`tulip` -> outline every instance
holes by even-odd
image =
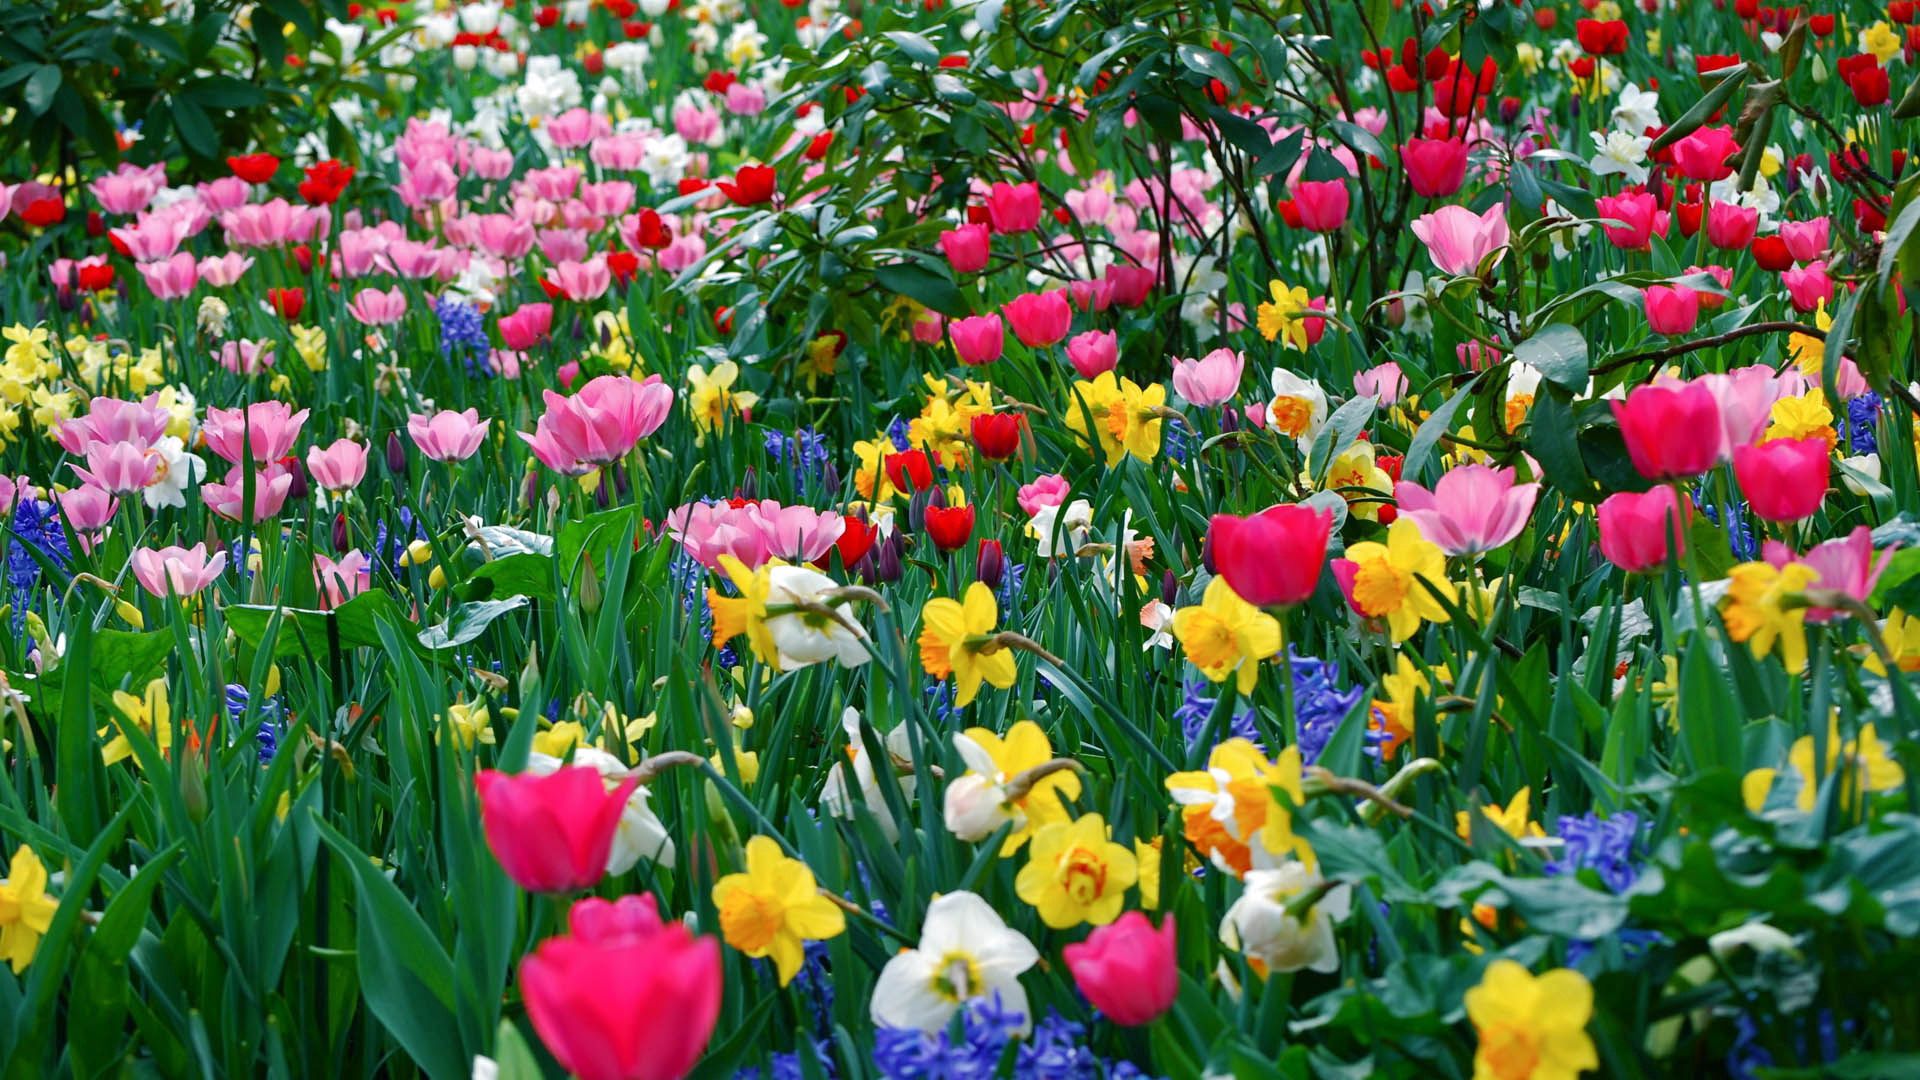
[[[1651,193],[1627,191],[1616,195],[1598,197],[1595,201],[1598,216],[1603,219],[1602,228],[1610,243],[1623,250],[1639,250],[1648,248],[1655,229],[1658,212],[1658,201]],[[1620,224],[1607,224],[1606,220],[1616,221]]]
[[[1121,307],[1130,309],[1141,306],[1150,296],[1157,281],[1158,274],[1151,267],[1127,265],[1116,262],[1108,266],[1105,277],[1112,285],[1112,302]]]
[[[1694,477],[1708,470],[1720,458],[1725,439],[1717,403],[1707,385],[1695,383],[1664,386],[1640,386],[1629,393],[1625,401],[1610,402],[1631,459],[1642,476],[1657,481]]]
[[[751,206],[771,202],[776,192],[776,173],[772,167],[763,165],[746,165],[737,170],[735,181],[717,181],[715,185],[730,201],[739,206]]]
[[[1488,256],[1504,251],[1509,241],[1509,228],[1502,205],[1497,203],[1478,215],[1462,206],[1447,205],[1414,220],[1410,229],[1427,248],[1430,258],[1436,267],[1446,273],[1459,275],[1473,273]]]
[[[1682,285],[1652,285],[1642,290],[1649,329],[1655,332],[1675,337],[1689,333],[1697,326],[1700,312],[1699,292]]]
[[[1599,542],[1603,557],[1629,573],[1656,569],[1684,556],[1687,524],[1692,512],[1691,504],[1679,504],[1673,488],[1661,486],[1642,493],[1621,492],[1608,497],[1598,507]]]
[[[991,460],[1004,460],[1010,458],[1019,451],[1024,418],[1020,413],[981,413],[971,419],[970,431],[974,444],[984,458]]]
[[[1052,474],[1039,477],[1032,482],[1021,486],[1017,491],[1016,500],[1022,511],[1031,517],[1045,507],[1064,505],[1071,491],[1070,483],[1061,475]]]
[[[942,552],[950,553],[964,547],[971,537],[975,522],[976,512],[972,505],[958,507],[929,506],[925,513],[925,529],[937,548]]]
[[[1004,350],[1004,331],[1000,315],[989,314],[953,320],[948,325],[948,333],[958,359],[967,366],[984,366],[1000,359]]]
[[[500,318],[497,323],[503,342],[510,351],[521,352],[526,351],[548,336],[551,329],[553,313],[551,305],[546,303],[530,303],[521,306],[511,314]]]
[[[1337,231],[1345,224],[1350,209],[1350,194],[1345,182],[1341,180],[1315,181],[1302,180],[1294,186],[1293,202],[1299,214],[1301,227],[1310,231],[1326,233]]]
[[[1013,184],[1000,182],[992,185],[986,200],[987,216],[994,232],[1005,234],[1024,233],[1037,228],[1041,211],[1039,184],[1032,182]]]
[[[209,560],[205,543],[197,543],[190,550],[175,546],[158,549],[143,548],[133,551],[130,561],[135,580],[153,596],[164,600],[170,595],[183,598],[197,594],[220,577],[226,566],[227,554],[224,550],[216,552]]]
[[[1799,439],[1778,439],[1733,449],[1733,461],[1735,476],[1754,513],[1764,520],[1777,523],[1797,522],[1810,516],[1820,508],[1829,485],[1831,462],[1830,451],[1823,437],[1813,436]]]
[[[263,465],[284,458],[297,440],[310,411],[303,409],[295,413],[286,403],[266,400],[249,405],[244,409],[223,409],[208,407],[201,431],[208,449],[224,460],[239,466],[248,454],[255,465]]]
[[[308,471],[319,485],[336,496],[358,486],[364,477],[367,465],[368,451],[364,445],[342,437],[324,449],[316,445],[309,448],[305,460]]]
[[[884,455],[883,468],[893,486],[901,491],[910,493],[930,488],[933,481],[931,461],[924,450],[910,449],[902,452]]]
[[[1002,312],[1017,338],[1030,348],[1042,348],[1058,343],[1066,338],[1071,327],[1072,309],[1064,292],[1057,290],[1048,292],[1024,294],[1002,306]]]
[[[1759,219],[1759,209],[1715,200],[1707,207],[1705,224],[1709,243],[1724,250],[1742,250],[1751,244],[1757,230]]]
[[[1085,941],[1064,946],[1063,957],[1081,992],[1104,1016],[1123,1026],[1139,1026],[1153,1021],[1170,1008],[1180,988],[1176,960],[1176,923],[1172,914],[1165,915],[1158,929],[1139,911],[1127,911],[1113,923],[1096,928]]]
[[[1401,164],[1416,195],[1431,198],[1447,198],[1457,192],[1464,182],[1468,153],[1466,143],[1457,139],[1431,139],[1416,137],[1408,140],[1401,152]]]
[[[1796,310],[1803,313],[1812,313],[1819,309],[1822,303],[1831,304],[1835,293],[1833,281],[1828,274],[1824,262],[1815,261],[1802,268],[1787,270],[1781,274],[1781,282],[1789,294],[1791,303]]]
[[[1075,370],[1082,378],[1092,380],[1103,372],[1114,370],[1118,362],[1118,340],[1115,331],[1088,330],[1072,337],[1066,344],[1067,357]]]
[[[1229,348],[1219,348],[1196,360],[1174,358],[1172,383],[1179,396],[1194,406],[1209,407],[1220,405],[1236,395],[1243,373],[1244,359],[1241,354]]]
[[[487,843],[509,877],[526,890],[536,892],[567,892],[591,887],[602,879],[622,812],[639,778],[632,776],[611,792],[597,770],[574,765],[546,775],[521,774],[511,775],[487,768],[476,776]]]
[[[1726,460],[1736,448],[1757,442],[1767,426],[1772,406],[1780,394],[1780,385],[1771,368],[1764,365],[1750,365],[1725,373],[1713,373],[1701,376],[1694,381],[1705,386],[1714,397],[1721,420],[1723,443],[1717,458]]]
[[[1410,388],[1408,380],[1397,362],[1389,360],[1357,373],[1354,378],[1354,387],[1357,394],[1376,398],[1380,405],[1394,405],[1406,396]]]
[[[992,539],[985,539],[980,542],[976,559],[976,579],[987,585],[991,589],[999,589],[1004,579],[1006,563],[1003,547],[1000,541]]]
[[[603,375],[589,381],[576,395],[568,397],[549,390],[544,392],[546,407],[533,434],[519,433],[542,463],[562,474],[578,475],[624,458],[642,438],[652,434],[665,422],[674,401],[674,391],[655,375],[642,382],[622,375]]]
[[[1817,586],[1822,589],[1838,591],[1864,604],[1868,601],[1894,553],[1890,548],[1876,559],[1870,526],[1861,525],[1854,528],[1846,537],[1828,540],[1814,547],[1797,560],[1818,571]],[[1790,549],[1776,541],[1768,541],[1763,550],[1765,561],[1780,568],[1794,560]],[[1808,607],[1806,620],[1811,623],[1825,623],[1841,613],[1835,608]]]
[[[366,591],[371,585],[371,562],[366,555],[356,550],[347,552],[337,561],[315,553],[313,573],[321,609],[331,610]],[[345,546],[336,537],[336,549]]]
[[[1313,594],[1321,575],[1332,526],[1331,512],[1302,505],[1280,504],[1244,518],[1219,513],[1212,517],[1208,534],[1213,562],[1237,596],[1258,607],[1288,606],[1301,603]]]
[[[167,259],[157,262],[139,263],[136,267],[154,297],[159,300],[166,301],[183,298],[191,294],[199,279],[197,263],[190,253],[180,252]]]
[[[1701,127],[1674,143],[1671,149],[1673,161],[1680,174],[1690,179],[1712,182],[1724,179],[1733,174],[1733,168],[1727,160],[1741,149],[1729,127]]]
[[[470,408],[462,412],[443,410],[433,414],[412,414],[408,421],[408,432],[417,447],[430,459],[445,462],[463,461],[474,454],[485,439],[490,422],[480,420],[476,409]]]
[[[530,1020],[538,1036],[564,1069],[582,1080],[677,1080],[690,1072],[706,1050],[721,1006],[722,968],[718,940],[693,936],[680,921],[662,922],[651,896],[626,896],[615,902],[592,898],[576,902],[569,916],[571,936],[549,938],[522,961],[518,977]]]
[[[145,447],[133,442],[94,442],[86,448],[86,468],[75,467],[75,471],[88,484],[117,495],[131,494],[141,491],[158,478],[160,460]]]
[[[987,267],[990,251],[990,231],[985,224],[967,224],[956,229],[943,231],[939,237],[939,243],[955,273],[976,273]]]
[[[1478,464],[1466,464],[1446,472],[1431,491],[1415,483],[1403,481],[1393,487],[1399,515],[1414,520],[1424,537],[1450,555],[1470,555],[1495,550],[1512,541],[1525,527],[1540,490],[1539,483],[1516,484],[1513,468],[1497,469]]]
[[[251,507],[247,507],[245,495],[248,479],[242,466],[235,464],[222,482],[208,481],[202,485],[200,491],[203,502],[219,516],[238,521],[246,514],[249,522],[258,523],[278,516],[291,492],[294,481],[294,475],[276,460],[264,468],[256,469],[252,477],[253,498]]]

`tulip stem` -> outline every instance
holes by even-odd
[[[667,769],[678,767],[697,767],[705,763],[706,759],[697,754],[686,751],[665,751],[645,759],[637,766],[629,771],[627,775],[638,778],[641,784],[649,784],[661,773]]]

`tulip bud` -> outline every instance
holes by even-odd
[[[903,575],[903,552],[904,542],[900,533],[896,531],[878,546],[878,553],[875,559],[875,577],[879,582],[890,583],[899,581]]]
[[[332,523],[331,536],[333,545],[337,553],[344,554],[351,550],[351,538],[345,513],[338,513]]]
[[[924,488],[914,492],[909,501],[907,517],[908,530],[916,534],[923,531],[925,526],[926,511],[931,501],[938,493],[935,488]]]
[[[529,468],[523,486],[524,500],[529,507],[533,506],[537,501],[540,490],[540,478],[538,469]]]
[[[967,774],[951,782],[945,790],[943,810],[946,827],[962,842],[977,843],[992,835],[1003,823],[1012,819],[1002,789],[985,777],[975,774]]]
[[[1179,580],[1173,570],[1169,568],[1164,572],[1161,584],[1160,599],[1163,604],[1170,608],[1176,606],[1179,590]]]
[[[751,501],[757,500],[757,471],[752,467],[748,467],[737,490],[739,497]]]
[[[310,493],[310,485],[307,470],[297,457],[291,457],[286,460],[286,467],[292,481],[288,489],[288,499],[296,501],[306,500]]]
[[[615,493],[624,499],[630,495],[631,487],[631,480],[626,469],[611,469],[613,476]]]
[[[1220,426],[1222,434],[1232,434],[1241,429],[1241,418],[1239,409],[1230,403],[1222,409]]]
[[[976,568],[976,579],[993,589],[998,590],[1004,579],[1006,562],[1001,542],[993,539],[984,539],[979,543]]]
[[[407,453],[404,445],[397,432],[390,432],[386,441],[385,454],[387,469],[397,478],[403,478],[407,471]]]
[[[606,509],[610,506],[609,485],[603,483],[595,484],[593,495],[597,508]]]

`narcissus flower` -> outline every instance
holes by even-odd
[[[1585,1030],[1593,1011],[1593,989],[1585,977],[1570,969],[1557,969],[1537,978],[1517,962],[1500,958],[1489,965],[1480,983],[1465,994],[1465,1007],[1480,1039],[1475,1058],[1475,1080],[1572,1080],[1583,1071],[1599,1067],[1595,1045]]]
[[[124,691],[115,691],[112,696],[113,704],[120,715],[112,718],[112,724],[98,732],[103,738],[110,729],[118,732],[102,748],[102,764],[110,766],[135,755],[128,732],[136,728],[165,757],[172,746],[173,736],[167,687],[164,679],[156,678],[148,683],[142,695],[137,697]],[[139,759],[135,758],[135,765],[143,767]]]
[[[845,931],[845,913],[819,891],[812,871],[803,863],[786,855],[774,839],[755,835],[746,846],[747,870],[722,877],[714,886],[712,894],[725,942],[749,957],[774,959],[781,987],[787,985],[799,970],[804,958],[804,941],[832,939]]]
[[[45,891],[49,878],[48,872],[32,849],[22,844],[12,856],[6,878],[0,882],[0,959],[7,960],[16,976],[25,971],[33,959],[41,937],[48,931],[59,903]]]
[[[1274,869],[1250,871],[1245,878],[1245,892],[1228,910],[1218,929],[1221,943],[1243,954],[1256,974],[1305,970],[1327,973],[1338,970],[1339,963],[1334,924],[1347,918],[1351,907],[1351,892],[1345,884],[1330,888],[1302,912],[1290,911],[1294,903],[1304,901],[1325,886],[1318,872],[1306,863],[1289,861]]]
[[[1212,682],[1221,682],[1233,674],[1240,694],[1250,693],[1257,684],[1260,664],[1278,654],[1282,644],[1281,627],[1276,619],[1239,597],[1223,576],[1212,578],[1199,605],[1182,608],[1174,613],[1174,632],[1190,659]]]
[[[1098,926],[1112,922],[1120,914],[1126,892],[1137,881],[1137,863],[1132,850],[1111,840],[1105,820],[1098,814],[1086,814],[1070,822],[1055,822],[1035,831],[1029,850],[1029,860],[1016,878],[1016,895],[1035,908],[1048,926],[1062,929],[1087,923]]]
[[[1805,632],[1806,606],[1789,606],[1788,601],[1816,583],[1820,572],[1799,561],[1776,567],[1765,562],[1749,562],[1734,567],[1729,573],[1729,587],[1721,613],[1731,640],[1748,644],[1756,660],[1768,657],[1778,645],[1782,662],[1790,674],[1799,674],[1806,668],[1807,652]]]
[[[1334,573],[1354,610],[1367,618],[1385,619],[1394,642],[1406,641],[1424,621],[1447,622],[1451,616],[1440,599],[1452,600],[1456,591],[1446,577],[1446,557],[1441,548],[1426,539],[1413,519],[1398,519],[1389,527],[1387,543],[1367,541],[1349,547],[1346,558],[1333,560]]]
[[[1110,469],[1130,454],[1144,463],[1150,463],[1160,449],[1166,386],[1156,383],[1143,388],[1129,379],[1119,378],[1110,370],[1089,381],[1078,381],[1072,385],[1072,399],[1066,405],[1065,425],[1087,445],[1090,427]]]
[[[1521,787],[1504,808],[1495,803],[1489,803],[1481,807],[1480,813],[1502,831],[1515,839],[1544,836],[1544,831],[1538,823],[1530,820],[1530,787]],[[1472,817],[1468,811],[1456,811],[1456,832],[1464,839],[1470,839],[1472,830]]]
[[[966,1002],[981,998],[997,998],[1001,1008],[1022,1017],[1023,1031],[1030,1026],[1028,1000],[1018,978],[1040,960],[1038,952],[1026,937],[1007,926],[999,914],[975,893],[960,891],[939,896],[929,905],[918,948],[900,952],[888,961],[875,984],[870,1007],[871,1020],[882,1027],[941,1031]]]
[[[963,602],[943,597],[928,600],[922,612],[922,630],[918,640],[923,668],[936,679],[956,679],[955,707],[965,707],[975,699],[983,681],[1002,689],[1012,687],[1017,674],[1012,653],[992,643],[998,608],[991,589],[976,581],[969,586]]]
[[[1239,875],[1254,867],[1272,867],[1291,856],[1311,866],[1316,861],[1311,846],[1291,830],[1291,811],[1274,797],[1275,789],[1285,792],[1295,806],[1305,802],[1298,746],[1288,746],[1270,762],[1256,745],[1245,739],[1233,738],[1213,747],[1205,771],[1172,773],[1165,783],[1175,802],[1181,806],[1187,840],[1219,866]]]
[[[954,735],[952,744],[970,771],[949,783],[943,800],[946,825],[964,842],[983,840],[1006,822],[1013,821],[1013,828],[1000,847],[1002,857],[1013,855],[1040,827],[1069,819],[1064,800],[1079,798],[1082,789],[1079,777],[1072,771],[1055,771],[1028,781],[1021,790],[1008,791],[1007,785],[1016,777],[1055,760],[1052,746],[1043,728],[1029,719],[1012,724],[1004,737],[979,726]]]

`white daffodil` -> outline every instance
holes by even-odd
[[[1630,135],[1642,135],[1649,128],[1661,126],[1658,91],[1643,90],[1630,82],[1622,87],[1618,100],[1611,114],[1613,125],[1618,129]]]
[[[989,837],[1004,823],[1013,820],[1018,828],[1025,819],[1010,802],[1002,786],[1008,779],[983,747],[962,732],[952,736],[955,749],[970,771],[948,783],[943,796],[943,817],[946,828],[965,843],[977,843]]]
[[[906,724],[899,725],[886,735],[883,744],[889,760],[877,764],[867,752],[862,732],[864,726],[860,713],[848,706],[842,713],[842,726],[848,737],[847,761],[835,763],[829,772],[821,797],[821,805],[831,817],[849,820],[856,818],[854,787],[850,787],[847,777],[850,768],[858,793],[858,800],[865,805],[888,840],[897,843],[899,830],[880,784],[880,776],[884,775],[896,783],[904,798],[911,798],[914,792],[915,776],[898,774],[896,763],[911,763],[912,755]]]
[[[1272,396],[1267,409],[1267,428],[1294,439],[1304,454],[1309,449],[1328,415],[1328,404],[1325,392],[1315,380],[1303,377],[1283,368],[1276,368],[1271,375]]]
[[[1092,527],[1092,507],[1088,500],[1078,499],[1066,506],[1052,505],[1043,507],[1034,514],[1029,524],[1029,531],[1038,541],[1037,555],[1046,560],[1058,554],[1072,554],[1085,544]]]
[[[161,437],[149,452],[158,459],[160,467],[153,481],[142,492],[142,499],[147,507],[157,509],[163,507],[183,508],[186,504],[184,493],[189,485],[196,483],[205,476],[206,466],[203,458],[185,452],[184,443],[180,438],[169,435]]]
[[[1009,927],[983,899],[970,892],[956,892],[937,897],[929,907],[918,948],[900,953],[888,961],[874,987],[870,1008],[871,1019],[880,1026],[935,1032],[942,1030],[967,1001],[998,996],[1001,1008],[1027,1016],[1031,1009],[1018,977],[1037,962],[1040,954],[1026,937]],[[1023,1035],[1031,1026],[1030,1015],[1020,1028]]]
[[[854,633],[851,606],[844,603],[831,607],[841,618],[835,619],[821,613],[801,611],[770,615],[766,623],[778,651],[781,670],[789,670],[831,660],[850,667],[866,663],[871,658],[861,635]],[[776,564],[769,566],[768,608],[801,604],[828,606],[824,595],[840,586],[824,574],[802,566]]]
[[[1219,933],[1222,943],[1246,956],[1249,961],[1269,972],[1288,972],[1306,969],[1324,973],[1337,971],[1339,964],[1333,924],[1346,918],[1351,906],[1350,890],[1344,885],[1336,886],[1297,918],[1287,908],[1295,899],[1324,883],[1318,872],[1295,860],[1273,869],[1249,871],[1244,880],[1245,892],[1230,908],[1221,922]]]
[[[1598,151],[1589,161],[1590,171],[1596,178],[1609,175],[1620,175],[1633,184],[1645,183],[1650,174],[1646,161],[1651,142],[1650,137],[1614,129],[1603,133],[1597,131],[1589,133]]]

